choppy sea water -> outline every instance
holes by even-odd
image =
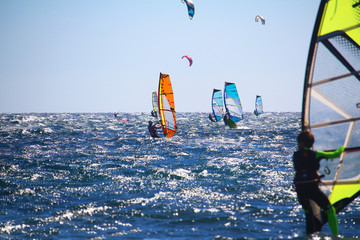
[[[147,132],[147,121],[152,119],[148,113],[121,113],[117,119],[111,113],[81,114],[0,114],[0,239],[242,239],[246,238],[265,239],[320,239],[331,239],[329,227],[325,225],[322,233],[308,238],[305,233],[304,215],[292,187],[293,169],[291,158],[296,146],[296,137],[300,129],[300,113],[266,113],[258,118],[248,112],[238,129],[228,129],[222,122],[213,123],[208,120],[207,113],[177,113],[178,132],[171,138],[152,139]],[[347,238],[357,238],[360,234],[360,202],[359,198],[338,215],[340,233]]]

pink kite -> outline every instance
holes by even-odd
[[[190,56],[186,55],[185,54],[182,58],[183,60],[184,57],[188,59],[189,63],[189,66],[191,66],[193,62],[192,58]]]

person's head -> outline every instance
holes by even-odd
[[[298,143],[298,147],[301,148],[308,147],[306,148],[311,148],[313,145],[315,141],[314,135],[309,131],[303,131],[298,135],[297,139]]]
[[[150,124],[148,125],[152,125],[153,124],[152,121],[147,122]]]

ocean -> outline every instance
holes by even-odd
[[[76,113],[62,114],[40,113],[18,114],[0,114],[0,239],[334,239],[327,224],[321,233],[306,237],[304,214],[298,202],[292,183],[293,176],[292,155],[296,148],[296,137],[300,130],[301,120],[300,113],[276,113],[266,113],[258,117],[251,113],[246,113],[244,120],[238,123],[238,129],[230,129],[221,122],[215,123],[209,121],[207,113],[177,113],[178,130],[173,138],[152,139],[147,132],[148,120],[154,120],[149,113],[120,113],[116,119],[112,113]],[[339,233],[347,238],[358,238],[360,234],[360,199],[356,200],[338,215]]]

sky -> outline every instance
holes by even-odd
[[[223,90],[225,81],[235,83],[245,112],[253,112],[256,94],[263,96],[264,112],[301,112],[304,77],[309,45],[320,0],[193,0],[195,5],[195,16],[191,21],[188,16],[186,5],[179,0],[30,0],[0,0],[0,113],[14,113],[47,112],[51,113],[104,112],[150,112],[152,108],[151,95],[153,91],[157,91],[160,72],[170,74],[174,95],[176,112],[211,112],[211,95],[214,88]],[[255,20],[255,15],[262,15],[266,20],[265,26]],[[188,60],[180,58],[184,55],[190,55],[193,59],[193,64],[190,68]]]

